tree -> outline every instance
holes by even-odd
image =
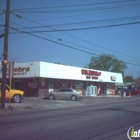
[[[124,80],[125,83],[130,82],[134,82],[136,80],[131,76],[126,76],[125,75]]]
[[[127,67],[124,61],[120,60],[119,60],[112,55],[109,55],[103,54],[98,57],[96,57],[92,56],[90,60],[90,61],[89,65],[88,63],[86,67],[92,69],[94,69],[106,71],[115,72],[122,73],[124,76],[124,69],[127,68]]]

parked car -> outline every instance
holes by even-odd
[[[23,98],[24,92],[20,90],[12,89],[7,85],[5,85],[6,87],[5,99],[7,100],[11,100],[16,103],[22,102],[21,101]],[[2,95],[1,86],[1,82],[0,85],[0,100],[1,98],[1,93]]]
[[[59,91],[54,92],[50,92],[46,93],[45,97],[51,100],[58,99],[72,99],[70,100],[74,101],[78,99],[81,99],[83,97],[82,93],[78,92],[75,90],[71,88],[63,88],[61,89],[57,90]]]
[[[132,96],[135,95],[140,96],[140,89],[128,89],[127,88],[126,93],[127,96],[132,95]]]
[[[116,87],[115,93],[117,94],[121,94],[127,90],[127,88],[123,87],[118,87],[117,89]]]

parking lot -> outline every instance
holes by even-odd
[[[39,110],[48,110],[55,109],[68,108],[84,106],[88,105],[92,105],[96,106],[97,105],[113,103],[117,102],[120,103],[118,102],[130,101],[128,100],[132,101],[136,99],[140,100],[140,97],[134,96],[136,97],[128,97],[112,96],[110,97],[85,97],[82,99],[76,101],[66,100],[50,100],[41,98],[33,97],[24,97],[24,101],[23,99],[22,103],[16,103],[10,102],[12,103],[7,102],[5,103],[6,111],[22,111]]]
[[[24,97],[24,98],[21,103],[6,102],[5,104],[5,108],[12,111],[17,111],[32,110],[48,109],[54,109],[63,108],[72,107],[85,105],[85,103],[81,102],[81,100],[76,101],[66,100],[52,100],[40,98],[34,97]]]

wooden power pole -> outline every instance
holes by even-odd
[[[5,87],[6,83],[6,79],[7,69],[8,59],[7,61],[8,55],[8,40],[9,26],[9,22],[10,8],[10,0],[7,0],[6,9],[5,23],[5,27],[4,40],[4,50],[3,54],[2,69],[2,85],[1,89],[2,88],[1,103],[1,108],[5,108],[5,94],[6,88],[5,90],[6,85]]]

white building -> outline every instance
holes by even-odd
[[[115,92],[115,83],[123,83],[122,73],[118,73],[103,71],[90,69],[77,67],[58,64],[49,63],[45,62],[27,62],[25,63],[14,63],[11,69],[12,69],[12,87],[15,88],[19,89],[24,90],[25,94],[25,96],[44,96],[45,93],[54,90],[65,87],[71,87],[79,91],[84,91],[88,85],[92,85],[97,86],[97,93],[100,94],[114,94]],[[9,83],[10,79],[9,74],[10,76],[10,68],[8,65],[7,76],[7,84]],[[2,78],[2,71],[0,74],[0,78]]]

